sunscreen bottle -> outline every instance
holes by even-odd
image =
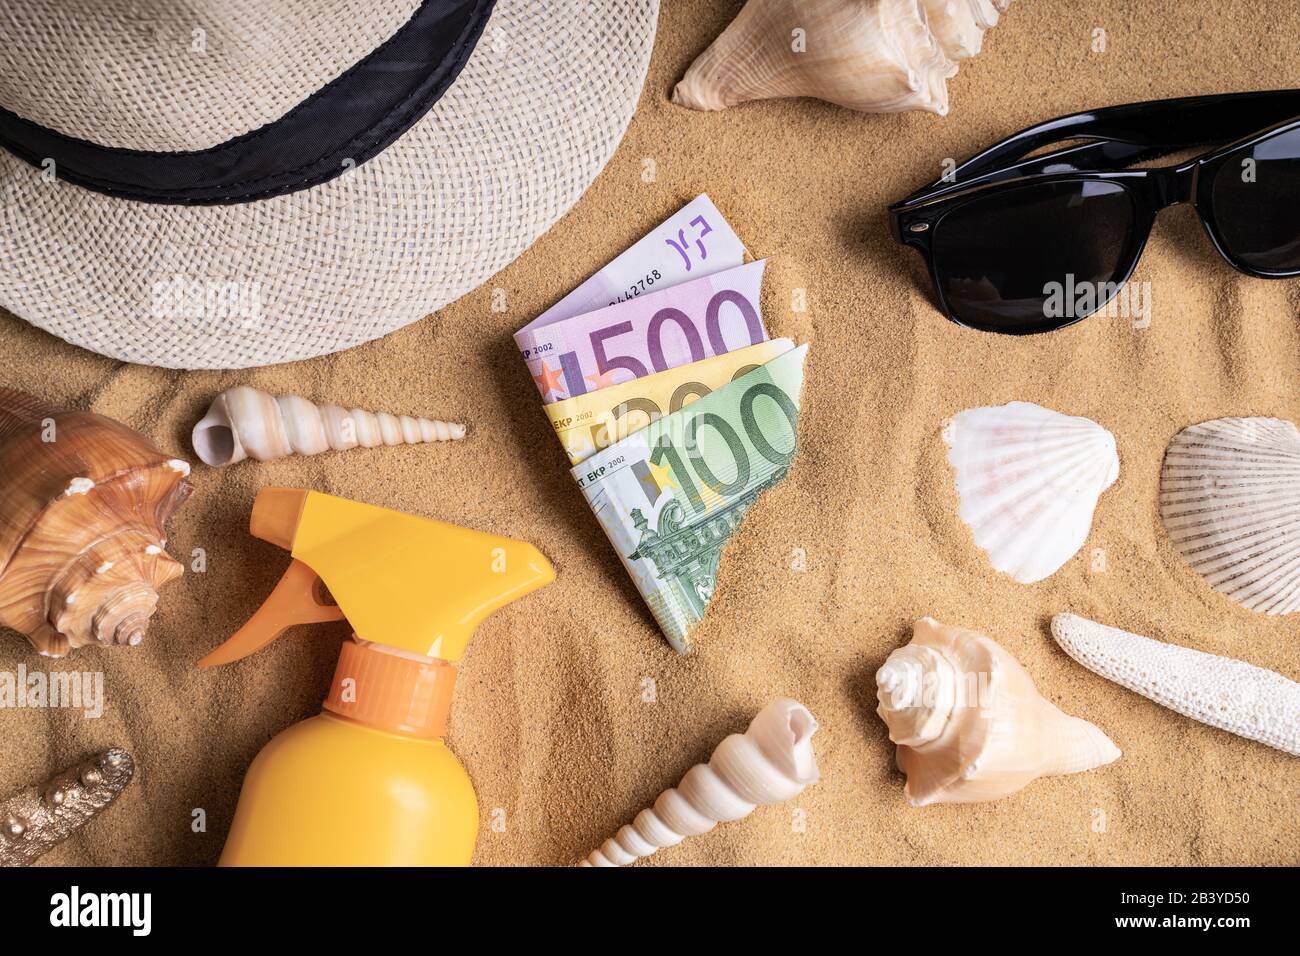
[[[442,739],[448,722],[458,661],[474,629],[490,612],[553,581],[555,572],[545,557],[527,543],[309,491],[265,488],[258,496],[251,517],[251,533],[292,552],[294,561],[267,601],[242,629],[199,663],[204,667],[228,663],[255,653],[295,624],[347,620],[355,634],[344,645],[322,713],[284,730],[264,747],[248,770],[221,860],[223,866],[294,866],[469,865],[480,825],[476,797],[466,772]]]

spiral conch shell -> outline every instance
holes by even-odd
[[[972,630],[942,625],[930,617],[915,621],[912,642],[894,651],[876,674],[879,715],[889,728],[890,739],[897,745],[897,764],[907,777],[905,794],[911,806],[989,801],[1014,793],[1041,776],[1071,774],[1109,764],[1122,753],[1100,729],[1087,721],[1066,715],[1039,694],[1031,678],[1015,658],[989,638]]]
[[[718,745],[708,762],[692,766],[678,785],[663,792],[656,801],[578,865],[584,867],[622,866],[680,842],[686,837],[709,832],[718,822],[742,819],[758,806],[788,801],[820,778],[811,739],[819,725],[809,711],[797,702],[783,697],[766,706],[753,720],[744,734],[731,734]]]
[[[718,110],[751,100],[810,96],[863,112],[922,110],[945,116],[949,108],[946,81],[958,71],[955,61],[978,53],[984,31],[994,25],[1009,0],[804,0],[749,0],[738,16],[689,69],[672,93],[674,103],[696,110]]]
[[[135,645],[142,642],[162,586],[183,574],[181,565],[165,553],[164,523],[192,491],[185,479],[191,466],[158,450],[148,439],[122,424],[100,415],[61,409],[22,392],[0,388],[0,624],[24,633],[43,656],[62,657],[72,648],[90,644]]]
[[[946,55],[953,60],[965,59],[978,54],[982,46],[983,34],[998,23],[1000,14],[1010,5],[1010,0],[927,0],[922,0],[928,24]]]
[[[249,386],[238,386],[220,394],[192,432],[192,443],[200,459],[209,465],[220,467],[252,458],[265,462],[294,454],[311,455],[329,451],[463,439],[465,426],[436,420],[342,408],[336,405],[317,405],[300,396],[274,396]]]

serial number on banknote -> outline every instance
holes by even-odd
[[[608,302],[610,306],[624,302],[637,297],[647,291],[663,278],[662,274],[659,269],[654,269],[628,287],[629,288]]]

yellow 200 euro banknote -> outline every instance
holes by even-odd
[[[790,339],[775,339],[546,405],[545,410],[573,465],[577,465],[595,453],[623,439],[665,416],[745,375],[795,347]]]

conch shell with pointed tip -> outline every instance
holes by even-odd
[[[946,80],[957,73],[956,61],[979,52],[984,31],[993,26],[1009,0],[749,0],[737,17],[689,69],[673,91],[673,103],[697,110],[720,110],[749,100],[809,96],[864,112],[923,110],[945,116],[949,107]]]
[[[946,55],[954,61],[971,57],[979,53],[982,47],[983,34],[998,23],[1000,15],[1010,4],[1010,0],[927,0],[922,0],[928,24]]]
[[[783,697],[768,705],[755,717],[744,734],[731,734],[720,743],[707,762],[693,766],[677,786],[664,791],[655,802],[578,865],[584,867],[623,866],[691,836],[709,832],[718,822],[743,819],[758,806],[790,800],[820,778],[810,739],[819,727],[809,710],[797,702]]]
[[[61,658],[72,648],[90,644],[135,645],[142,642],[162,586],[182,575],[182,566],[165,553],[164,523],[190,493],[189,464],[160,452],[147,438],[118,422],[100,415],[63,409],[16,390],[0,389],[0,624],[25,634],[42,655]]]
[[[1089,722],[1065,714],[1039,694],[1031,678],[1015,658],[989,638],[972,630],[942,625],[930,617],[915,621],[911,643],[894,651],[876,674],[878,710],[897,749],[897,764],[907,777],[905,795],[912,806],[994,800],[1018,791],[1038,777],[1076,773],[1109,764],[1122,753],[1101,730]]]
[[[369,448],[462,439],[466,433],[463,425],[428,419],[369,412],[359,409],[348,410],[336,405],[318,405],[298,396],[274,396],[249,386],[239,386],[221,393],[192,431],[192,443],[200,459],[210,466],[223,467],[251,457],[264,462],[293,454],[312,455],[331,450],[344,450],[359,447]]]

